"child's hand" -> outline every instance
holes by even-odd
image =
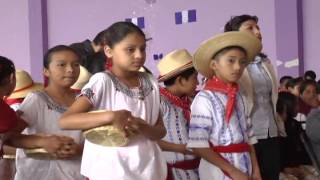
[[[56,152],[58,158],[69,158],[79,155],[80,151],[79,150],[79,145],[73,141],[74,142],[64,143],[63,145],[57,152],[57,154]]]
[[[248,176],[244,173],[237,169],[236,169],[230,173],[230,175],[232,179],[241,180],[249,180],[250,179],[249,176]]]
[[[42,148],[43,148],[49,153],[53,155],[57,155],[58,152],[60,148],[61,148],[65,145],[64,144],[72,143],[73,141],[73,139],[69,137],[63,137],[55,135],[45,135],[47,136],[42,135]]]
[[[117,110],[119,111],[114,111],[114,117],[112,122],[115,127],[121,130],[125,130],[125,127],[128,123],[128,119],[132,117],[131,112],[126,110]]]
[[[194,155],[194,153],[190,150],[187,148],[187,144],[182,144],[183,148],[183,154],[187,154]]]
[[[142,132],[143,130],[143,126],[144,128],[147,124],[148,126],[147,122],[140,118],[134,117],[132,115],[132,117],[128,119],[128,123],[125,127],[125,130],[129,133],[138,134]]]

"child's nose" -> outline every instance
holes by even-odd
[[[68,65],[66,68],[66,71],[69,72],[73,72],[74,71],[74,67],[72,65]]]
[[[136,59],[140,58],[139,59],[145,57],[144,56],[144,52],[140,50],[137,50],[135,54],[135,58],[138,58]]]
[[[237,70],[241,69],[241,65],[242,66],[240,61],[236,61],[238,62],[234,63],[234,69]]]

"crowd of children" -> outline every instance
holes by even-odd
[[[81,64],[82,57],[77,50],[69,46],[59,45],[48,50],[43,59],[43,75],[47,78],[46,86],[33,82],[27,72],[15,69],[11,60],[0,56],[0,155],[3,156],[4,145],[18,148],[15,157],[16,168],[4,179],[67,180],[196,180],[200,179],[249,180],[304,179],[315,179],[319,177],[299,136],[305,129],[304,122],[310,110],[319,106],[319,86],[315,81],[315,74],[309,72],[302,78],[294,78],[287,76],[280,79],[281,86],[277,89],[275,73],[269,59],[262,52],[261,35],[256,16],[244,15],[233,17],[225,26],[225,32],[214,36],[200,44],[193,56],[185,49],[176,49],[164,56],[157,66],[160,75],[157,79],[147,72],[142,72],[146,59],[146,38],[144,32],[131,22],[116,22],[98,35],[104,41],[99,51],[108,61],[108,69],[91,75]],[[129,139],[128,143],[121,147],[99,145],[84,138],[83,131],[109,125],[117,129]],[[205,78],[203,88],[199,89],[198,72]],[[31,151],[43,151],[46,156],[33,157]],[[1,168],[10,166],[0,163]]]

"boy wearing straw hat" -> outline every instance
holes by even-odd
[[[164,83],[165,88],[160,88],[161,100],[161,110],[163,115],[163,119],[167,132],[166,136],[158,143],[162,149],[168,165],[168,173],[167,180],[182,180],[186,179],[195,180],[199,180],[198,171],[199,159],[194,156],[193,153],[187,150],[186,145],[188,138],[188,126],[190,118],[190,102],[188,97],[194,97],[196,88],[198,84],[197,75],[192,63],[192,57],[187,50],[182,49],[180,50],[176,50],[168,54],[161,60],[157,66],[160,73],[159,81]]]
[[[216,36],[202,43],[195,53],[193,61],[195,69],[208,79],[203,90],[197,94],[191,106],[191,119],[189,129],[189,139],[187,147],[192,148],[193,152],[201,157],[199,168],[199,173],[200,179],[221,179],[246,180],[250,179],[261,180],[260,173],[255,154],[252,144],[256,143],[252,128],[251,122],[245,117],[245,100],[238,91],[238,86],[237,81],[241,76],[245,67],[260,51],[262,47],[261,42],[255,37],[247,33],[241,32],[228,32]]]

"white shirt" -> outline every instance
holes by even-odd
[[[237,97],[235,106],[228,125],[225,119],[226,104],[228,99],[227,95],[219,92],[215,92],[207,90],[203,90],[197,94],[191,106],[191,119],[189,129],[189,135],[188,148],[210,148],[209,142],[214,146],[226,146],[232,144],[246,143],[253,144],[257,142],[257,141],[253,134],[252,124],[249,119],[246,118],[243,97],[238,94]],[[252,175],[252,167],[250,155],[247,151],[243,153],[220,153],[227,161],[247,175]],[[219,180],[221,179],[230,180],[218,167],[203,159],[200,160],[199,171],[200,179],[215,179]]]
[[[188,138],[188,124],[183,112],[183,109],[173,104],[165,97],[161,95],[161,111],[163,115],[163,119],[167,132],[166,136],[162,140],[172,143],[179,144],[187,144]],[[183,170],[176,168],[172,168],[172,173],[175,180],[199,180],[198,169],[187,170]],[[180,153],[174,152],[163,151],[163,154],[167,162],[172,164],[176,162],[195,159],[197,158],[193,155],[188,155]]]
[[[20,117],[29,125],[23,132],[23,134],[33,134],[40,133],[62,135],[68,136],[73,138],[79,144],[83,143],[83,139],[81,131],[71,130],[61,130],[58,126],[57,120],[61,117],[62,113],[66,111],[66,107],[60,106],[56,103],[44,92],[34,92],[29,94],[24,100],[20,107],[19,111],[23,113]],[[76,158],[71,160],[39,160],[26,157],[25,153],[22,149],[18,149],[16,156],[16,170],[15,180],[61,180],[84,180],[84,177],[80,173],[81,157]]]
[[[166,179],[167,174],[165,161],[161,155],[161,151],[157,143],[141,136],[139,136],[134,139],[125,147],[106,147],[94,144],[86,140],[85,143],[81,168],[81,173],[91,180],[162,180]],[[100,73],[96,73],[82,89],[82,95],[87,96],[94,108],[91,110],[100,110],[104,109],[114,111],[124,109],[130,111],[135,116],[147,121],[151,125],[155,125],[159,116],[159,108],[160,100],[159,89],[156,81],[150,76],[145,73],[140,73],[140,82],[143,88],[130,89],[109,72],[102,72]]]

